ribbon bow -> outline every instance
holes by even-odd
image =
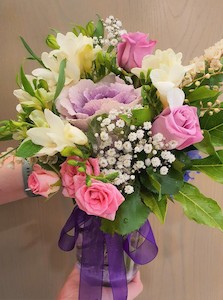
[[[113,295],[114,300],[122,300],[127,299],[127,283],[124,259],[124,250],[132,260],[138,264],[145,264],[151,261],[156,257],[158,250],[149,221],[147,221],[136,231],[124,237],[117,234],[112,235],[104,233],[100,229],[100,219],[94,216],[90,216],[76,206],[72,212],[61,232],[60,238],[58,243],[60,248],[65,251],[70,251],[75,247],[78,237],[81,237],[80,233],[82,233],[80,281],[79,294],[79,300],[101,300],[102,294],[102,288],[104,279],[108,279],[103,277],[103,269],[108,267],[109,280]],[[75,230],[72,236],[68,234],[71,230]],[[140,240],[140,244],[136,243]],[[107,259],[103,259],[107,256]]]

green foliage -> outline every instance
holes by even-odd
[[[161,175],[161,174],[157,172],[153,174],[153,178],[157,181],[158,181],[161,187],[161,194],[173,195],[174,194],[178,192],[181,188],[183,184],[183,173],[176,170],[172,167],[173,168],[170,168],[167,175]]]
[[[133,109],[132,112],[132,114],[131,123],[137,126],[139,126],[143,124],[143,123],[147,121],[151,121],[153,117],[153,113],[150,108],[145,106],[145,107],[137,109]]]
[[[31,157],[41,150],[43,147],[39,145],[34,144],[31,140],[26,140],[22,143],[21,143],[16,152],[16,156],[24,158],[28,158]]]
[[[164,223],[165,221],[166,214],[167,208],[167,200],[166,196],[164,196],[160,199],[158,199],[158,195],[152,193],[145,189],[141,191],[141,196],[143,201],[148,208],[154,213],[161,223]]]
[[[83,34],[84,36],[93,37],[94,31],[95,31],[95,27],[93,21],[91,21],[87,23],[86,27],[81,26],[79,25],[75,25],[72,30],[72,31],[77,37],[80,33]]]
[[[193,220],[198,223],[208,225],[208,226],[217,228],[223,231],[223,216],[222,211],[218,204],[212,199],[207,197],[200,193],[198,189],[194,186],[186,182],[177,195],[174,195],[174,199],[179,202],[182,206],[186,215],[189,219]]]
[[[32,86],[26,77],[23,70],[22,66],[21,65],[20,72],[20,76],[21,82],[23,86],[24,90],[32,96],[35,96],[35,93]]]
[[[211,142],[213,145],[214,146],[223,146],[223,111],[220,111],[220,112],[210,115],[207,113],[200,119],[200,123],[201,129],[203,129],[207,131],[210,134]]]
[[[100,122],[97,120],[98,116],[97,116],[93,118],[89,125],[88,130],[86,134],[88,138],[88,139],[92,145],[95,144],[97,144],[97,139],[94,134],[99,132],[101,127],[100,126]],[[104,114],[100,116],[103,118],[107,116],[107,115],[108,114]]]
[[[157,89],[152,85],[144,85],[141,90],[141,94],[143,101],[143,105],[146,106],[146,105],[149,106],[150,109],[153,117],[157,115],[161,112],[163,108],[162,104],[160,100],[157,96],[156,91],[157,93]]]
[[[193,145],[200,151],[207,154],[211,155],[216,154],[215,149],[211,141],[211,137],[208,131],[207,130],[203,130],[203,133],[204,139],[200,142]]]
[[[65,80],[65,73],[66,63],[66,59],[63,59],[60,64],[59,71],[59,75],[56,89],[54,97],[54,100],[57,99],[57,98],[61,92],[64,86]]]
[[[24,46],[34,60],[38,61],[43,67],[45,67],[41,59],[37,56],[26,42],[23,37],[20,36],[20,38]]]
[[[53,34],[49,34],[46,39],[46,44],[52,49],[58,49],[60,48],[56,40],[56,38]]]
[[[218,152],[217,150],[215,155],[211,155],[205,158],[201,159],[192,160],[192,165],[191,170],[193,170],[201,172],[205,174],[217,182],[223,184],[223,150],[219,150]]]
[[[194,91],[190,92],[187,96],[187,98],[193,106],[195,103],[193,102],[200,102],[202,99],[202,102],[206,100],[211,102],[216,100],[220,94],[219,91],[213,90],[210,89],[204,86],[203,86],[196,88]]]
[[[138,183],[134,185],[135,191],[131,195],[127,195],[125,201],[121,205],[118,210],[114,221],[111,221],[106,219],[102,219],[101,231],[112,234],[117,233],[123,235],[125,235],[133,231],[138,229],[142,225],[143,225],[147,218],[150,210],[146,205],[142,202],[140,194],[140,187]]]
[[[0,121],[0,141],[2,141],[11,140],[12,138],[12,132],[10,126],[10,121],[6,120],[2,120],[4,121]]]
[[[98,37],[96,38],[102,37],[103,39],[104,35],[104,26],[102,20],[99,18],[96,25],[93,35],[94,36]]]

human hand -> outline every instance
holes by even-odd
[[[21,199],[26,198],[27,196],[24,191],[24,187],[22,171],[22,161],[17,158],[14,156],[7,156],[4,160],[0,167],[0,205],[4,204]]]
[[[80,273],[80,272],[77,266],[75,266],[73,270],[69,276],[68,277],[62,289],[61,290],[57,300],[78,300],[79,291]],[[143,288],[143,286],[140,277],[140,272],[138,271],[136,275],[132,281],[128,284],[128,296],[127,300],[133,300],[142,292]],[[113,300],[113,297],[111,288],[105,287],[103,287],[102,292],[102,300]]]

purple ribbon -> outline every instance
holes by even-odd
[[[69,251],[74,248],[80,233],[83,234],[80,276],[79,300],[101,300],[102,295],[103,273],[104,264],[107,264],[109,276],[109,280],[112,290],[114,300],[122,300],[127,299],[127,283],[123,249],[136,264],[145,264],[151,261],[156,257],[158,250],[150,224],[147,220],[140,229],[124,237],[117,234],[112,235],[104,233],[100,230],[100,219],[97,217],[88,215],[76,206],[67,221],[61,232],[60,238],[58,243],[60,248],[65,251]],[[107,251],[107,261],[104,260],[105,255],[105,251]],[[68,234],[72,229],[73,235]]]

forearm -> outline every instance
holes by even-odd
[[[13,156],[11,156],[4,161],[3,166],[0,167],[0,204],[3,204],[18,200],[27,197],[27,196],[24,191],[23,177],[22,174],[22,164],[17,162],[14,163],[14,167],[13,168],[9,168],[8,164],[14,160]]]

